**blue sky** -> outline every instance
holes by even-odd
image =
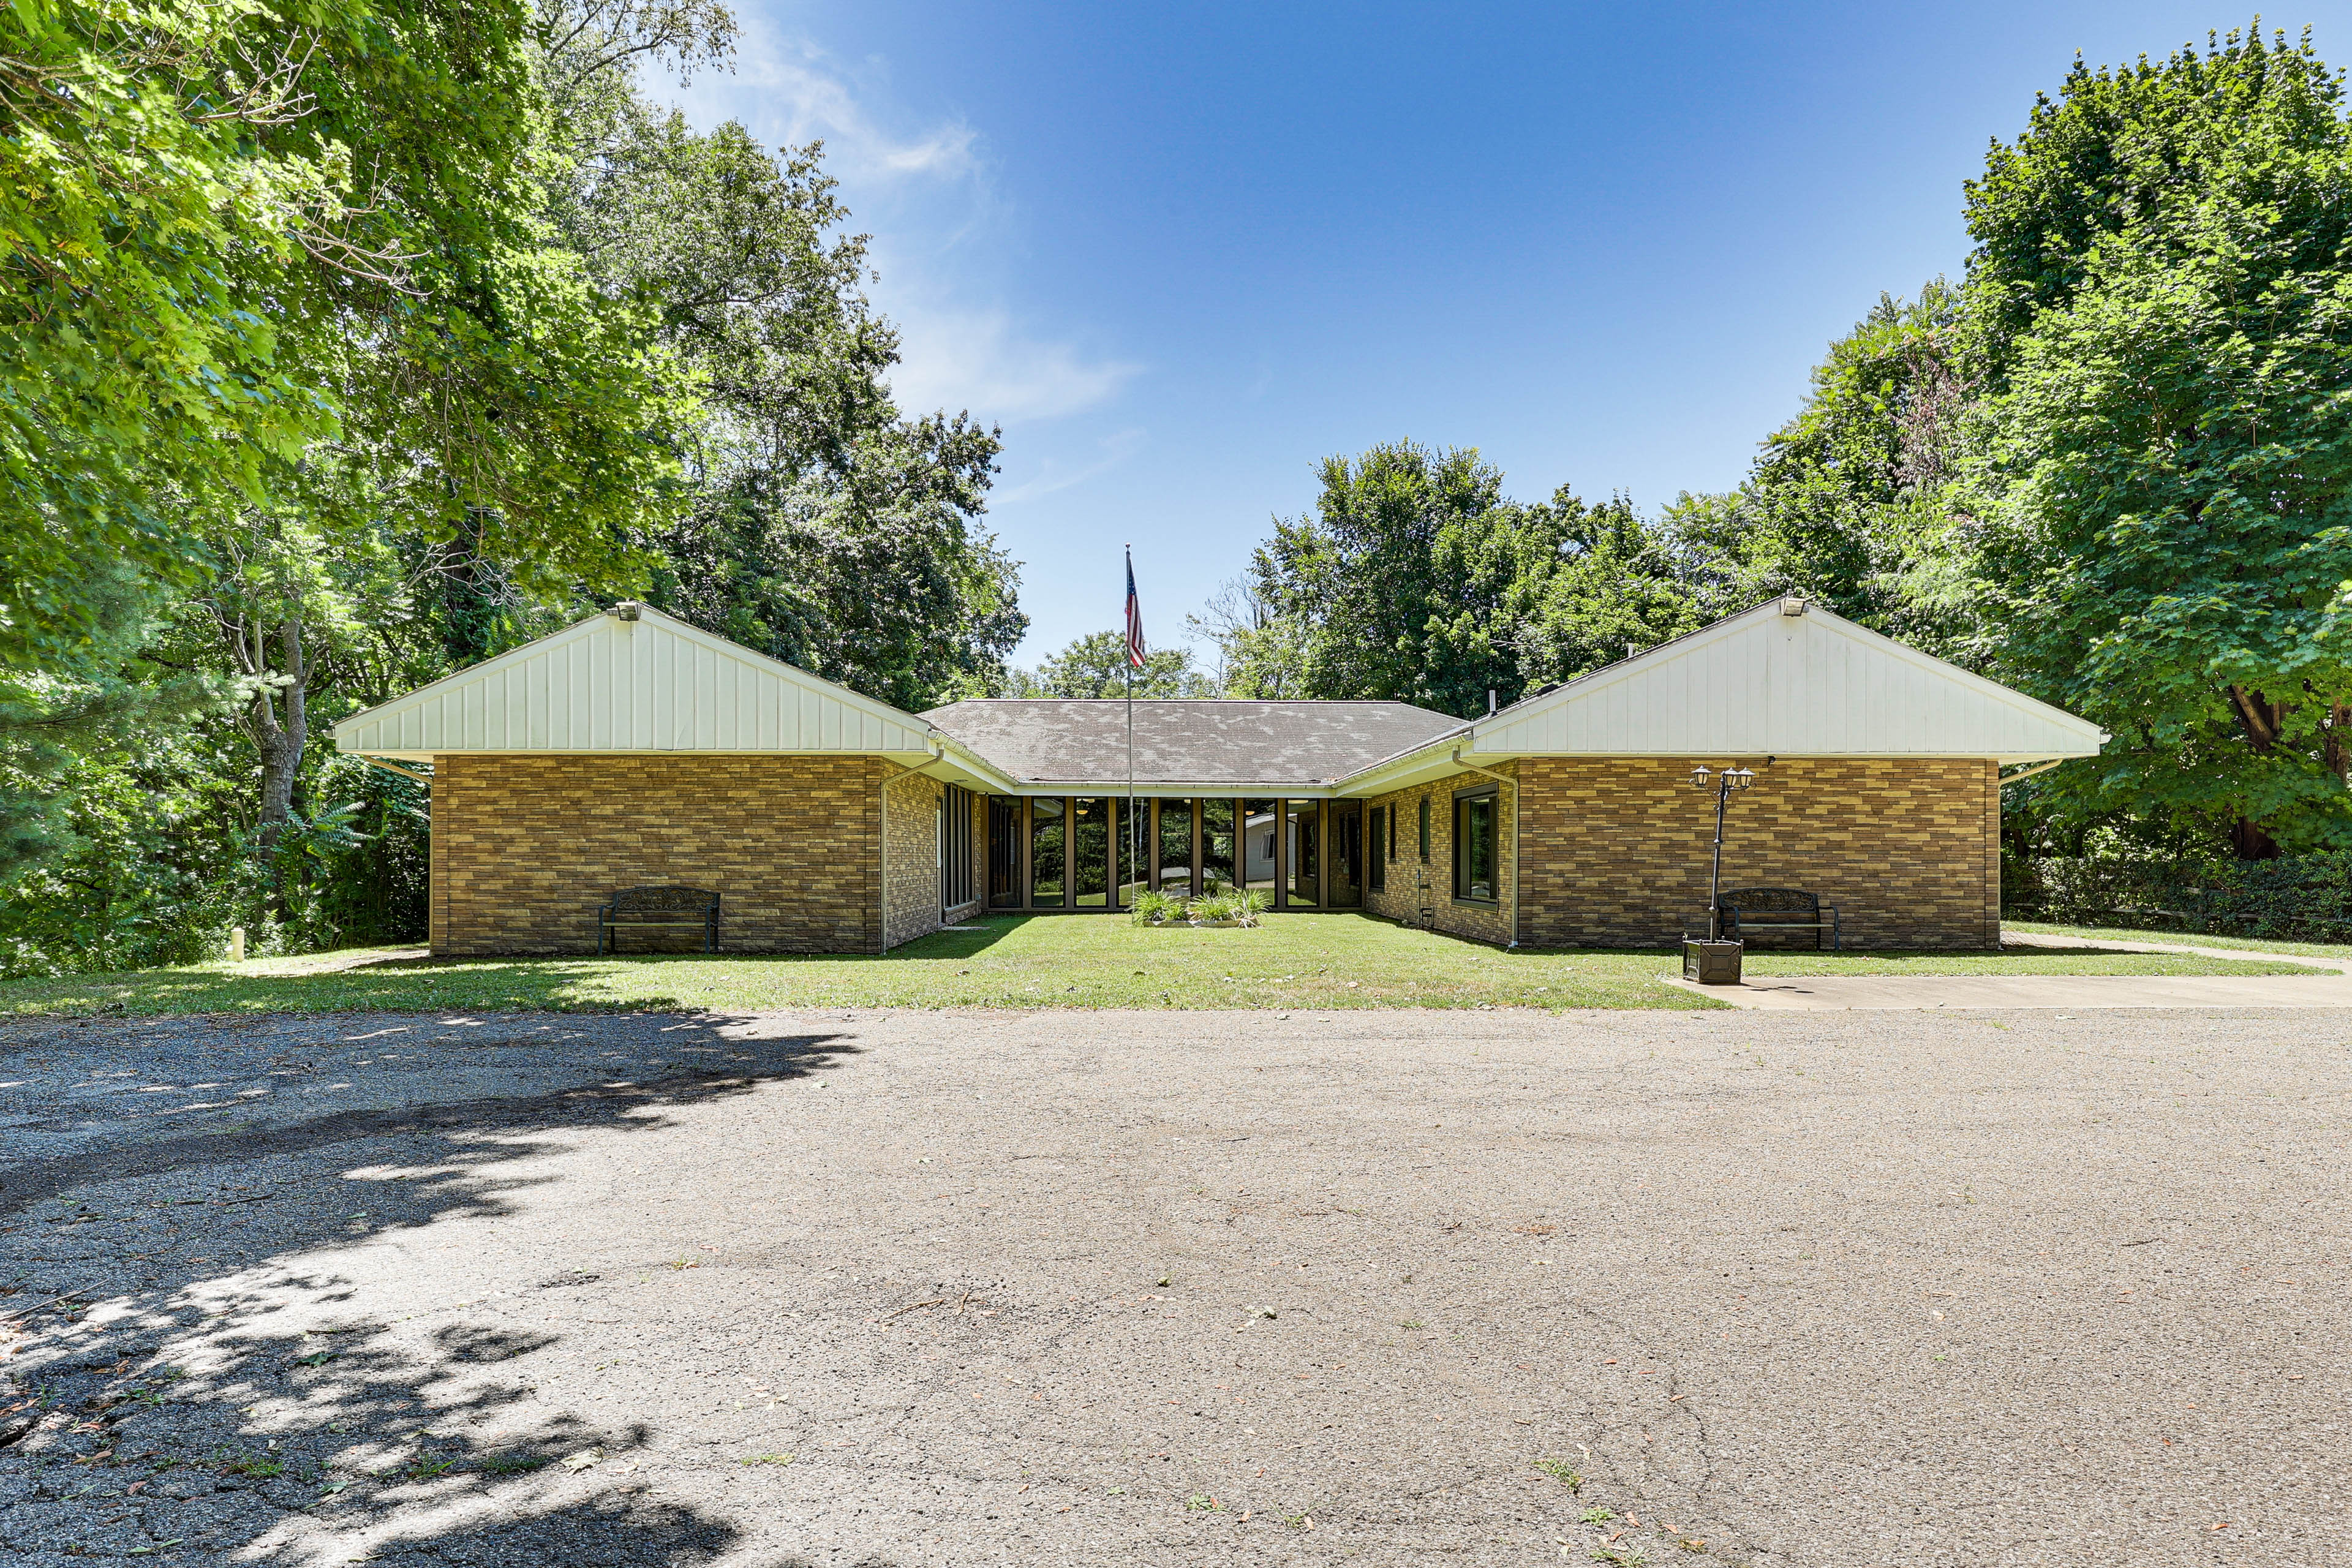
[[[1643,509],[1737,482],[1759,439],[1798,408],[1811,364],[1885,290],[1906,292],[1965,258],[1960,186],[2081,52],[2095,65],[2161,53],[2249,14],[2146,0],[2132,4],[1202,6],[738,0],[746,33],[732,73],[647,82],[703,124],[738,118],[770,145],[823,137],[857,228],[872,235],[876,302],[902,327],[906,360],[893,384],[909,409],[964,408],[1003,427],[1006,449],[988,523],[1018,560],[1033,627],[1021,663],[1121,621],[1120,545],[1132,541],[1151,640],[1167,645],[1280,515],[1311,509],[1319,459],[1397,437],[1479,448],[1530,500],[1566,481],[1590,498],[1624,489]],[[2312,27],[2322,57],[2352,65],[2352,5],[2264,16],[2266,26]]]

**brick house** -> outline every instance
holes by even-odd
[[[725,951],[873,952],[982,912],[1114,913],[1139,889],[1260,888],[1278,910],[1361,910],[1498,944],[1665,946],[1705,918],[1712,810],[1689,785],[1694,767],[1748,766],[1759,776],[1732,806],[1725,885],[1801,887],[1840,907],[1849,946],[1977,948],[1998,944],[2000,770],[2096,753],[2107,737],[2093,725],[1795,599],[1785,597],[1471,721],[1383,701],[1118,701],[981,700],[908,714],[645,607],[627,604],[337,724],[338,748],[431,781],[431,945],[444,954],[593,952],[595,906],[616,889],[673,883],[719,891]]]

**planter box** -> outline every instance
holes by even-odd
[[[1683,978],[1702,984],[1738,984],[1741,983],[1743,942],[1736,941],[1685,940],[1683,945]]]

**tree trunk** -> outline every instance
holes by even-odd
[[[2244,860],[2265,860],[2278,858],[2281,852],[2278,846],[2262,826],[2242,816],[2232,826],[2230,836],[2233,851],[2238,858]]]
[[[2328,770],[2352,789],[2352,745],[2347,745],[2347,727],[2352,725],[2352,709],[2341,703],[2331,702],[2323,740],[2323,762]]]
[[[267,862],[267,907],[272,918],[282,918],[284,906],[283,878],[276,855],[279,839],[292,809],[294,786],[307,742],[307,676],[300,620],[290,617],[280,629],[285,663],[282,676],[255,692],[252,725],[262,770],[258,838]]]
[[[2258,755],[2269,752],[2281,738],[2289,709],[2287,704],[2268,702],[2262,692],[2231,685],[2227,693],[2250,744]],[[2231,828],[2231,844],[2238,859],[2263,860],[2279,858],[2280,848],[2261,825],[2241,816]]]

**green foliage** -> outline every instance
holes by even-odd
[[[1046,658],[1035,672],[1010,670],[1002,695],[1019,698],[1117,699],[1129,695],[1129,667],[1124,634],[1107,630],[1075,639],[1059,653]],[[1181,647],[1148,650],[1143,668],[1133,671],[1131,692],[1138,699],[1207,698],[1215,695],[1211,681],[1193,668],[1191,649]]]
[[[2193,858],[2147,854],[2126,843],[2098,846],[2106,852],[2071,858],[2047,857],[2004,864],[2003,904],[2024,918],[2071,924],[2127,924],[2157,931],[2340,943],[2352,934],[2352,851],[2336,850],[2258,860],[2233,859],[2210,854]]]
[[[1255,624],[1243,626],[1232,613],[1217,626],[1234,695],[1398,699],[1465,717],[1485,710],[1488,691],[1506,703],[1528,689],[1581,674],[1698,625],[1691,595],[1675,581],[1660,542],[1622,498],[1589,507],[1564,486],[1547,502],[1528,506],[1503,498],[1501,475],[1469,450],[1437,452],[1406,442],[1374,447],[1357,459],[1328,458],[1316,515],[1276,521],[1275,535],[1256,551],[1246,592]]]
[[[153,0],[20,5],[0,17],[0,240],[12,262],[0,296],[0,965],[28,973],[201,959],[243,924],[257,954],[422,935],[426,826],[423,786],[332,752],[333,720],[555,628],[596,599],[643,593],[722,633],[910,709],[992,688],[1023,628],[1013,565],[977,527],[999,440],[964,416],[902,419],[886,392],[897,337],[857,292],[866,258],[812,146],[772,155],[732,124],[704,137],[636,92],[636,63],[722,58],[735,24],[712,0]]]
[[[1139,889],[1131,895],[1130,916],[1132,923],[1139,925],[1160,925],[1181,921],[1185,915],[1185,900],[1157,889]]]
[[[1767,439],[1740,489],[1725,496],[1681,496],[1664,520],[1682,575],[1698,595],[1706,619],[1727,615],[1785,593],[1801,593],[1866,626],[1944,651],[1966,617],[1954,624],[1953,532],[1969,505],[1961,471],[1968,453],[1973,402],[1956,360],[1962,303],[1959,292],[1938,279],[1910,301],[1886,295],[1852,331],[1832,343],[1801,412]]]
[[[687,478],[680,509],[639,534],[657,552],[648,599],[708,629],[903,708],[918,710],[1002,684],[1004,656],[1024,633],[1014,565],[979,526],[1001,441],[964,415],[902,417],[883,380],[898,357],[897,333],[862,295],[866,239],[839,232],[847,216],[814,144],[772,153],[731,121],[705,135],[638,95],[614,18],[594,8],[561,12],[586,26],[552,58],[546,73],[554,104],[550,221],[603,291],[640,302],[652,337],[700,402],[679,440]],[[730,26],[723,12],[653,9],[637,18],[669,50],[722,45]]]
[[[2077,68],[2013,146],[1997,147],[1969,196],[1974,254],[1967,284],[1990,404],[1990,483],[1999,488],[1979,567],[1992,591],[1983,640],[1990,665],[2027,689],[2099,721],[2117,737],[2104,758],[2062,770],[2047,799],[2054,809],[2091,817],[2124,812],[2161,826],[2223,827],[2244,857],[2344,842],[2352,833],[2345,732],[2352,718],[2352,401],[2343,385],[2352,350],[2352,143],[2337,82],[2308,51],[2233,35],[2210,49],[2112,72]]]
[[[313,27],[330,50],[349,39],[341,16],[283,16],[259,0],[24,0],[0,12],[0,660],[80,659],[105,630],[78,590],[94,562],[124,562],[185,578],[201,558],[172,520],[187,508],[229,504],[259,493],[266,467],[334,426],[325,390],[282,349],[277,317],[247,286],[252,278],[296,266],[307,243],[331,247],[351,177],[349,148],[270,135],[274,123],[303,114],[307,93],[288,55]]]

